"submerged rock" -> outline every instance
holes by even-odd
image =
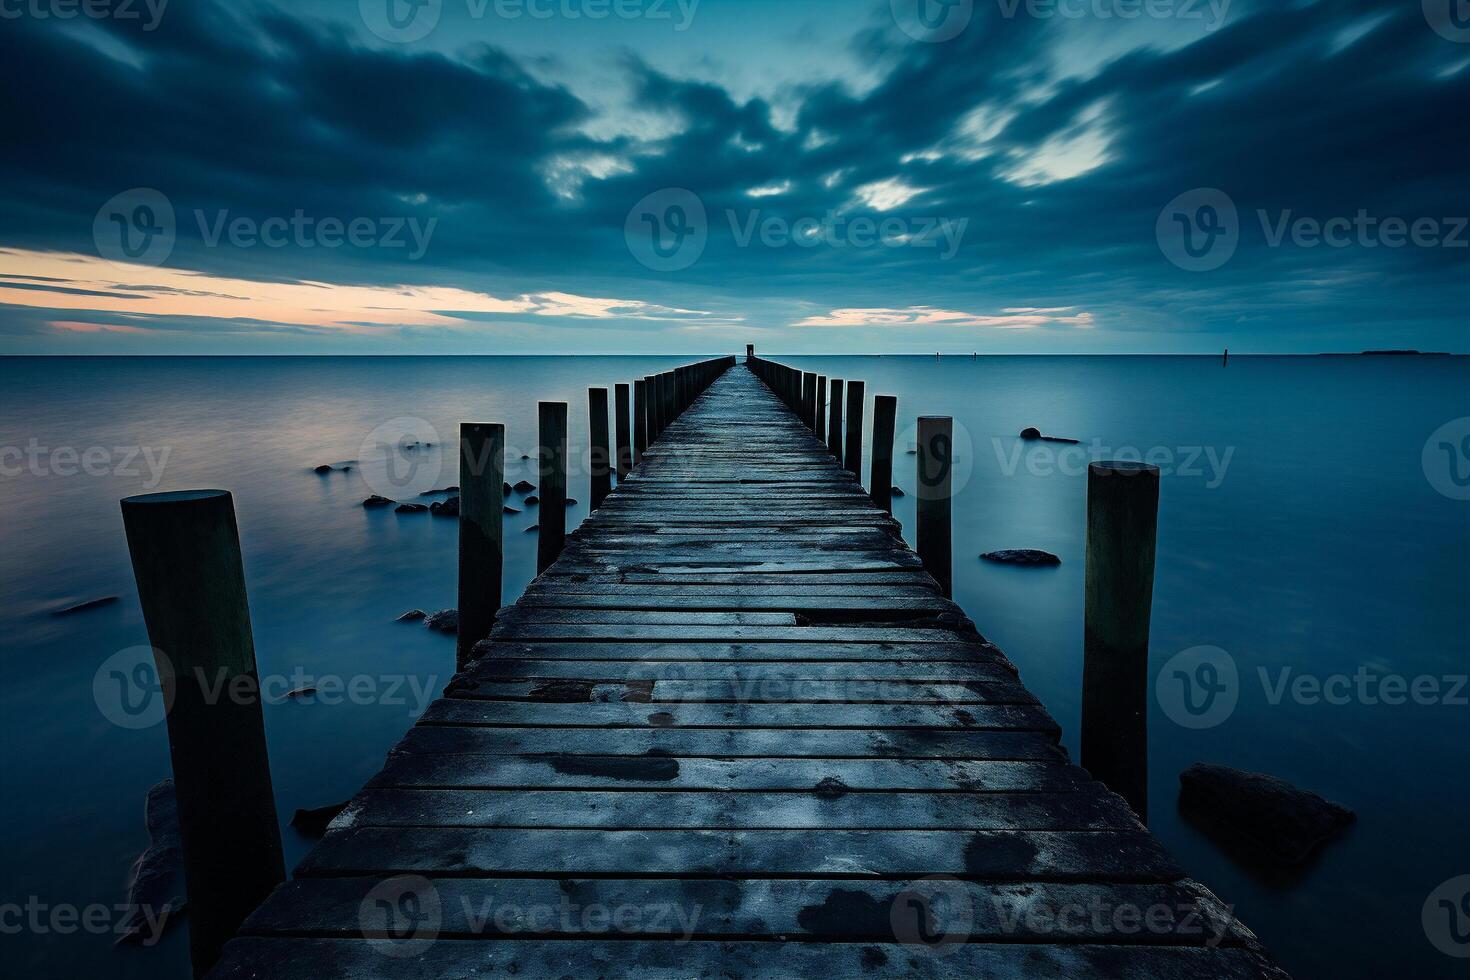
[[[448,494],[456,494],[460,492],[459,486],[450,486],[444,488],[426,491],[419,494],[422,497],[436,496]]]
[[[534,495],[530,495],[525,498],[523,502],[528,506],[534,506],[539,504],[540,500],[538,496]]]
[[[504,481],[503,486],[503,496],[510,496],[514,489],[510,483]]]
[[[1275,777],[1212,764],[1195,763],[1181,774],[1180,808],[1202,818],[1206,824],[1244,840],[1263,855],[1286,864],[1299,864],[1321,845],[1335,837],[1357,819],[1353,811]]]
[[[364,500],[362,505],[364,508],[371,509],[389,506],[396,502],[390,499],[375,494]]]
[[[525,480],[520,480],[515,484],[513,488],[516,492],[525,493],[532,491],[536,489],[535,485]]]
[[[508,506],[503,506],[503,514],[508,515],[515,515],[523,512],[519,509]]]
[[[324,835],[328,826],[347,806],[350,801],[344,801],[337,804],[309,809],[297,809],[289,823],[306,837],[320,837]]]
[[[430,505],[430,511],[432,515],[443,517],[458,517],[460,514],[460,496],[455,496],[441,502],[436,502]]]
[[[428,507],[424,505],[415,503],[401,503],[395,509],[395,513],[406,514],[410,514],[425,513],[429,511]]]
[[[443,609],[426,616],[424,622],[429,629],[445,633],[457,633],[459,626],[459,613],[457,609]]]
[[[153,945],[164,930],[173,924],[186,906],[186,889],[183,870],[183,857],[174,784],[172,779],[164,779],[149,789],[145,804],[145,818],[150,844],[135,861],[129,877],[127,898],[128,916],[119,926],[118,944],[133,943]]]
[[[52,611],[51,615],[57,617],[63,617],[106,606],[119,601],[118,596],[105,596],[78,603]]]
[[[399,616],[395,621],[400,622],[414,622],[424,620],[428,615],[423,609],[412,609]]]
[[[1029,441],[1044,441],[1068,444],[1079,444],[1079,440],[1069,438],[1049,436],[1042,434],[1039,429],[1032,427],[1026,427],[1020,434],[1021,439]]]
[[[565,502],[567,506],[576,506],[578,503],[577,499],[568,497]]]
[[[527,533],[539,532],[539,524],[534,524],[523,529],[526,534]]]
[[[309,686],[289,691],[283,698],[284,701],[295,700],[313,696],[318,692],[315,687]]]
[[[900,498],[905,496],[904,491],[900,488],[895,486],[890,489],[891,496],[895,498]]]
[[[317,474],[326,474],[332,472],[333,467],[326,464],[322,464],[315,467],[313,471]]]
[[[1055,566],[1061,564],[1061,559],[1057,556],[1045,551],[1033,549],[1009,549],[980,554],[981,559],[993,562],[1026,566]]]

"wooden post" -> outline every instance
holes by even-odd
[[[817,375],[817,391],[814,415],[814,430],[819,442],[825,442],[827,430],[827,378],[823,375]]]
[[[816,374],[812,372],[804,372],[802,376],[802,418],[806,425],[815,432],[817,428],[816,409]]]
[[[640,463],[647,449],[649,440],[649,399],[647,379],[636,379],[634,383],[633,426],[634,447],[633,465]]]
[[[919,417],[917,439],[918,444],[916,502],[916,550],[925,567],[939,584],[945,597],[952,598],[951,474],[953,461],[952,419],[948,417]]]
[[[595,511],[612,490],[612,455],[609,436],[608,391],[605,387],[589,388],[589,436],[590,448],[589,477],[591,502],[590,509]]]
[[[891,514],[892,506],[893,452],[896,426],[896,396],[878,395],[874,399],[874,417],[871,471],[869,492],[876,506]]]
[[[501,424],[462,423],[460,427],[459,485],[460,489],[458,601],[460,622],[457,638],[457,669],[462,670],[472,661],[474,644],[489,636],[502,600],[504,476],[505,429]]]
[[[842,455],[842,408],[844,393],[844,379],[832,379],[830,387],[827,441],[829,449],[841,463]]]
[[[625,383],[616,383],[615,388],[614,408],[615,412],[616,465],[617,478],[620,484],[626,478],[633,464],[633,451],[629,416],[630,408],[630,386]]]
[[[1148,653],[1155,560],[1160,471],[1156,466],[1129,462],[1094,462],[1089,466],[1088,484],[1081,763],[1093,776],[1123,797],[1146,824],[1147,820],[1147,733]]]
[[[567,468],[567,431],[568,407],[566,403],[540,402],[539,407],[540,512],[537,569],[538,575],[556,561],[564,547],[566,530]]]
[[[846,446],[844,460],[844,467],[861,481],[862,445],[862,438],[865,402],[865,383],[861,381],[849,381],[846,386],[847,407],[846,418]]]
[[[188,895],[191,962],[195,977],[208,973],[242,922],[286,876],[271,778],[238,530],[231,494],[219,489],[130,496],[120,504],[145,624],[155,656],[167,721]]]
[[[746,356],[748,361],[755,358],[755,344],[746,344]]]

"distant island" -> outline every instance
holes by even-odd
[[[1383,350],[1366,350],[1355,354],[1351,353],[1325,352],[1317,356],[1408,356],[1441,357],[1452,356],[1447,352],[1424,352],[1414,349],[1387,349]]]

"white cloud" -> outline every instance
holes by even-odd
[[[1016,160],[1002,176],[1013,183],[1026,187],[1046,185],[1074,178],[1098,168],[1109,161],[1112,138],[1108,130],[1109,107],[1106,101],[1099,101],[1078,115],[1072,125],[1050,137],[1029,152],[1018,151]]]
[[[747,196],[755,198],[778,196],[789,193],[793,188],[791,180],[784,180],[771,184],[749,188],[746,192]]]
[[[858,186],[854,191],[857,200],[866,206],[878,211],[888,211],[902,206],[918,195],[924,193],[926,189],[912,187],[899,178],[890,178]]]
[[[998,315],[988,315],[923,306],[904,308],[851,308],[835,309],[826,314],[812,315],[798,322],[794,326],[829,327],[929,326],[973,328],[1024,329],[1055,325],[1085,329],[1094,326],[1094,316],[1088,312],[1074,312],[1076,307],[1036,308],[1008,308]]]

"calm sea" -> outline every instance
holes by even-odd
[[[1211,886],[1298,976],[1462,976],[1463,963],[1434,950],[1422,920],[1426,899],[1444,880],[1470,872],[1463,820],[1470,807],[1470,709],[1455,679],[1470,671],[1470,504],[1458,482],[1470,481],[1470,358],[1263,358],[1089,357],[815,357],[786,359],[808,370],[866,381],[869,395],[896,394],[900,410],[896,516],[913,529],[912,419],[925,414],[953,415],[957,432],[955,598],[1020,667],[1025,681],[1056,716],[1075,755],[1080,712],[1086,457],[1142,457],[1164,466],[1152,649],[1155,676],[1178,654],[1198,648],[1235,675],[1234,692],[1201,723],[1166,685],[1151,703],[1151,825],[1191,875]],[[0,686],[0,902],[40,908],[42,927],[0,934],[9,976],[188,977],[185,931],[172,930],[155,949],[113,948],[111,936],[53,930],[44,910],[121,903],[130,862],[145,845],[143,794],[170,771],[164,726],[130,727],[93,687],[107,659],[145,642],[116,501],[152,489],[226,487],[236,495],[261,673],[292,683],[364,676],[377,697],[269,703],[264,715],[289,867],[312,843],[286,825],[295,809],[339,802],[354,794],[453,670],[453,640],[393,619],[406,610],[454,605],[456,522],[361,508],[369,492],[405,497],[456,482],[450,445],[459,420],[502,421],[508,425],[510,482],[530,474],[537,400],[570,401],[573,458],[586,446],[586,387],[631,380],[689,358],[428,358],[0,359],[0,617],[4,678]],[[1241,865],[1176,810],[1178,773],[1197,760],[1274,773],[1356,809],[1359,823],[1308,867],[1287,875]],[[535,510],[507,519],[507,600],[533,576]],[[980,562],[978,553],[1001,548],[1044,548],[1063,558],[1059,569],[1015,569]],[[378,463],[380,447],[406,433],[433,444],[404,469]],[[1080,449],[1017,440],[1025,426],[1083,441]],[[55,608],[109,594],[123,601],[70,617],[53,617]],[[1398,703],[1390,677],[1440,694]],[[573,476],[573,524],[586,514],[586,476]],[[352,472],[317,476],[314,465],[351,462]],[[1310,697],[1314,680],[1339,697]]]

